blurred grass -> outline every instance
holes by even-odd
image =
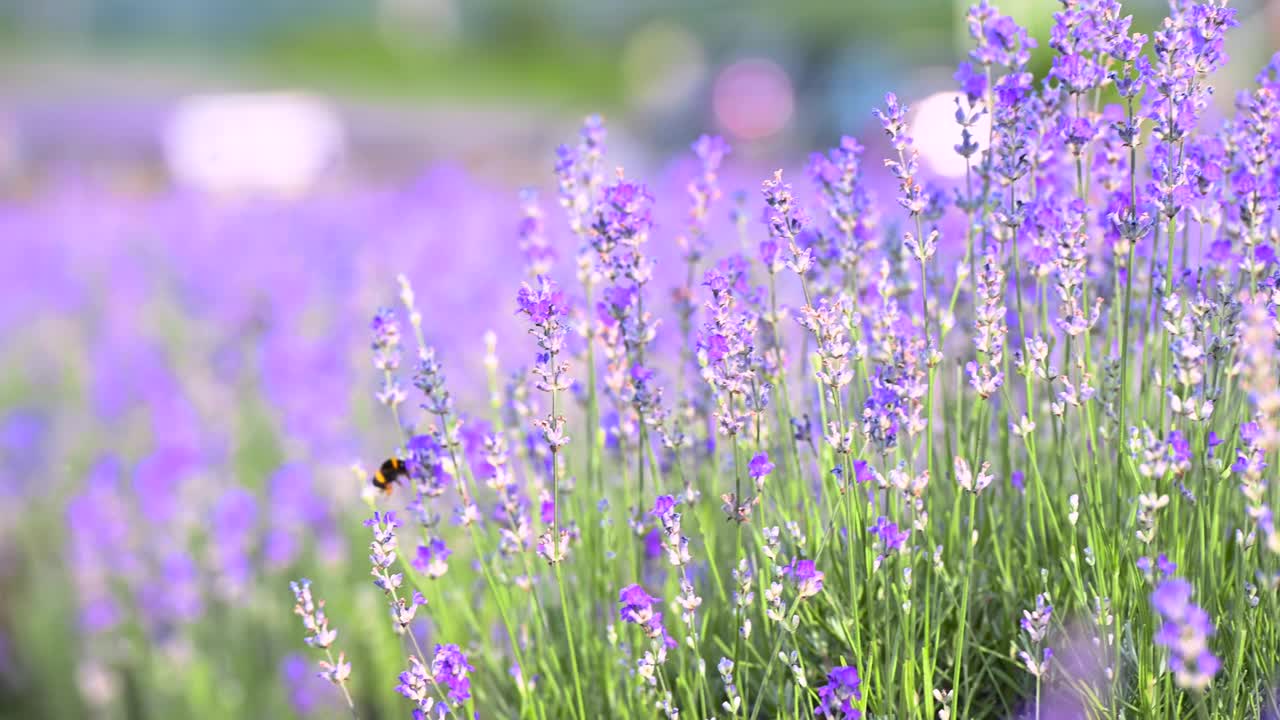
[[[472,100],[490,98],[518,101],[540,101],[584,107],[619,103],[623,96],[617,59],[599,50],[570,43],[556,43],[498,47],[488,44],[463,44],[447,47],[393,47],[369,31],[333,26],[294,31],[248,54],[247,64],[283,81],[324,87],[356,95],[390,95],[414,98],[434,97]]]
[[[87,71],[107,73],[111,67],[139,68],[143,73],[193,75],[196,80],[236,80],[253,84],[291,85],[318,89],[347,97],[381,99],[495,101],[516,104],[542,104],[566,110],[609,109],[621,103],[624,89],[616,50],[594,47],[566,38],[549,37],[526,43],[511,43],[503,36],[476,41],[412,44],[388,40],[376,27],[313,24],[288,30],[264,41],[231,48],[206,48],[156,39],[122,41],[118,39],[76,43],[22,35],[0,18],[0,71],[7,63],[19,68],[23,62],[83,65]]]

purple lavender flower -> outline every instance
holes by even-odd
[[[655,642],[655,647],[662,649],[670,649],[676,646],[674,639],[668,634],[662,621],[663,613],[654,609],[660,601],[649,595],[638,583],[622,588],[619,594],[619,616],[622,621],[641,627],[649,638]]]
[[[808,221],[801,209],[797,206],[790,184],[783,182],[782,171],[776,170],[772,179],[762,182],[762,194],[766,205],[765,220],[770,232],[768,253],[765,244],[761,246],[762,256],[775,256],[772,261],[766,260],[766,265],[770,272],[775,272],[776,256],[785,243],[785,249],[791,253],[785,265],[802,276],[811,269],[813,261],[812,248],[801,247],[798,240]]]
[[[651,208],[653,198],[645,185],[620,179],[604,188],[601,205],[594,223],[592,241],[593,245],[605,263],[606,271],[613,275],[632,275],[638,268],[628,263],[639,259],[635,257],[611,258],[612,253],[620,245],[636,249],[647,240],[647,235],[652,225]],[[643,275],[647,280],[647,272]]]
[[[870,463],[861,459],[857,459],[853,460],[854,479],[857,484],[864,484],[870,482],[875,481],[877,477],[877,473]]]
[[[1036,607],[1031,610],[1024,610],[1020,625],[1026,636],[1024,648],[1017,653],[1026,671],[1036,679],[1038,697],[1040,684],[1049,669],[1050,662],[1054,655],[1053,649],[1046,645],[1046,640],[1052,618],[1053,608],[1046,593],[1036,596]]]
[[[885,159],[885,165],[899,181],[899,192],[898,203],[913,216],[918,216],[925,212],[928,202],[924,189],[918,181],[917,176],[919,171],[918,152],[913,146],[913,141],[908,133],[907,106],[899,102],[895,94],[889,92],[885,98],[885,110],[874,110],[890,140],[891,145],[898,155],[897,159]],[[926,238],[913,238],[911,242],[926,243]],[[925,253],[921,254],[932,256],[932,251]]]
[[[394,370],[398,368],[401,337],[401,332],[399,322],[392,310],[388,308],[379,308],[370,323],[370,329],[372,334],[371,349],[375,352],[374,359],[374,367],[379,370]]]
[[[400,673],[395,691],[414,703],[415,709],[413,716],[415,720],[423,720],[435,709],[437,701],[431,690],[435,680],[426,666],[416,655],[412,655],[408,658],[409,664],[408,669]],[[441,715],[448,713],[446,709]]]
[[[678,503],[672,495],[660,495],[655,498],[654,506],[650,513],[653,516],[660,519],[667,517],[671,514]]]
[[[543,213],[536,191],[526,190],[521,192],[520,197],[522,216],[517,229],[520,249],[525,255],[527,273],[531,278],[549,273],[557,258],[557,253],[546,237]]]
[[[564,317],[568,310],[564,294],[552,280],[544,276],[538,276],[535,281],[537,286],[531,286],[527,283],[523,283],[521,288],[517,295],[517,304],[519,312],[526,315],[534,325],[543,325],[554,317]]]
[[[446,380],[442,364],[437,358],[435,348],[428,347],[421,349],[413,379],[414,386],[421,392],[425,400],[421,407],[431,413],[442,417],[449,414],[453,408],[453,399],[446,386]]]
[[[979,65],[996,65],[1006,67],[1019,67],[1025,65],[1030,58],[1030,51],[1038,46],[1036,41],[1029,37],[1025,29],[1018,26],[1011,17],[1002,15],[990,5],[989,0],[982,0],[969,9],[966,18],[970,35],[976,42],[976,46],[970,53],[970,58]]]
[[[1174,674],[1177,686],[1202,691],[1209,685],[1221,667],[1221,661],[1208,649],[1208,638],[1215,633],[1209,614],[1191,601],[1192,591],[1191,585],[1183,579],[1171,578],[1161,582],[1151,594],[1151,605],[1163,620],[1154,642],[1169,651],[1169,668]]]
[[[1152,563],[1150,558],[1146,556],[1140,556],[1135,564],[1139,571],[1149,578],[1152,576]]]
[[[293,612],[302,618],[307,634],[305,641],[308,645],[324,651],[326,659],[320,662],[321,676],[342,690],[349,706],[353,704],[344,684],[351,674],[351,664],[345,660],[345,654],[340,652],[335,660],[332,654],[331,648],[337,637],[337,630],[329,627],[323,600],[315,601],[312,596],[309,579],[303,579],[290,583],[296,602]]]
[[[1161,578],[1170,578],[1176,571],[1177,567],[1176,563],[1171,562],[1165,553],[1160,553],[1153,565],[1152,560],[1146,556],[1141,556],[1136,562],[1136,566],[1140,570],[1149,582]]]
[[[397,559],[397,541],[395,530],[399,525],[394,512],[376,513],[362,524],[372,529],[373,539],[370,545],[371,553],[369,557],[372,566],[371,573],[374,578],[374,584],[391,597],[400,586],[403,578],[402,573],[391,573],[390,569]]]
[[[442,538],[434,537],[425,545],[419,545],[411,565],[416,571],[434,579],[442,577],[448,570],[447,559],[452,553]]]
[[[974,105],[986,96],[987,88],[987,81],[985,75],[976,69],[971,62],[962,62],[958,66],[953,78],[965,95],[970,105]]]
[[[860,690],[861,679],[855,666],[839,666],[831,669],[827,675],[827,683],[818,688],[819,706],[816,713],[841,720],[860,720],[862,713],[855,705],[863,699]]]
[[[759,480],[769,475],[775,469],[775,465],[770,461],[767,452],[761,452],[752,457],[748,465],[749,476],[754,479]]]
[[[560,204],[565,210],[571,231],[580,237],[586,236],[587,226],[595,210],[601,183],[600,168],[603,157],[606,132],[602,119],[597,115],[591,115],[585,119],[579,134],[579,143],[573,148],[563,145],[557,148],[554,170],[558,181]]]
[[[474,669],[456,644],[436,644],[430,670],[435,683],[447,692],[449,702],[456,708],[471,698],[469,674]]]
[[[690,238],[681,237],[677,239],[687,263],[697,263],[709,249],[708,228],[711,206],[721,198],[718,175],[721,164],[730,151],[728,143],[719,136],[701,135],[691,148],[699,160],[701,172],[689,183],[687,188],[691,201],[689,216]]]
[[[791,577],[796,584],[798,599],[802,600],[816,595],[822,591],[825,574],[817,569],[813,561],[808,559],[793,559],[792,563],[782,569],[783,575]]]
[[[884,516],[879,516],[875,522],[867,531],[876,536],[882,545],[882,552],[886,555],[892,552],[902,550],[910,536],[910,530],[900,530],[898,525]]]
[[[899,431],[905,416],[905,391],[900,384],[894,371],[883,366],[877,367],[871,380],[871,392],[867,394],[862,413],[862,428],[864,435],[871,439],[878,450],[885,453],[897,446]]]
[[[1192,457],[1190,443],[1180,430],[1172,430],[1167,437],[1167,442],[1172,453],[1172,458],[1175,464],[1180,465],[1190,466]]]
[[[400,327],[393,310],[382,308],[377,311],[370,325],[372,335],[371,348],[373,352],[373,363],[375,368],[383,374],[382,387],[377,394],[377,399],[384,405],[395,407],[404,401],[405,394],[395,377],[395,372],[399,369],[401,336]]]
[[[819,193],[819,199],[834,228],[834,259],[844,272],[847,280],[856,287],[862,285],[863,259],[876,245],[875,227],[879,218],[871,194],[866,188],[863,179],[861,156],[864,149],[854,138],[846,136],[841,138],[840,144],[825,155],[816,153],[811,156],[808,167],[809,174]],[[762,258],[770,272],[777,272],[782,266],[777,257],[778,242],[771,239],[770,253],[762,244]]]
[[[1150,600],[1154,609],[1164,617],[1179,619],[1183,618],[1191,604],[1192,588],[1188,582],[1179,578],[1172,578],[1161,583],[1151,594]]]
[[[658,603],[657,599],[651,596],[638,584],[633,584],[623,588],[619,594],[619,616],[622,621],[640,625],[645,625],[652,621],[655,614],[652,608]]]

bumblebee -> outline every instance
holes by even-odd
[[[408,478],[408,472],[402,460],[392,457],[382,463],[379,470],[371,478],[372,485],[390,496],[393,489],[392,485]]]

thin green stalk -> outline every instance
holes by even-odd
[[[953,707],[963,707],[960,702],[962,696],[960,684],[960,676],[963,663],[965,642],[968,623],[968,609],[970,590],[972,583],[972,561],[974,544],[972,540],[973,527],[970,527],[964,539],[966,545],[964,573],[964,579],[957,634],[952,679]],[[966,522],[972,523],[975,515],[977,494],[970,493]]]

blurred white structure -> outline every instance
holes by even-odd
[[[296,194],[308,190],[342,157],[345,141],[343,126],[335,111],[322,98],[302,93],[266,93],[222,94],[192,96],[181,100],[166,123],[163,134],[164,157],[175,183],[217,193],[269,193]]]
[[[935,173],[942,177],[953,178],[964,176],[966,167],[965,159],[957,153],[955,147],[961,142],[961,129],[955,119],[956,100],[965,97],[959,92],[944,91],[933,94],[912,104],[909,131],[922,161]],[[990,115],[985,113],[978,120],[971,132],[980,151],[973,157],[972,162],[975,166],[986,149],[990,131]]]

